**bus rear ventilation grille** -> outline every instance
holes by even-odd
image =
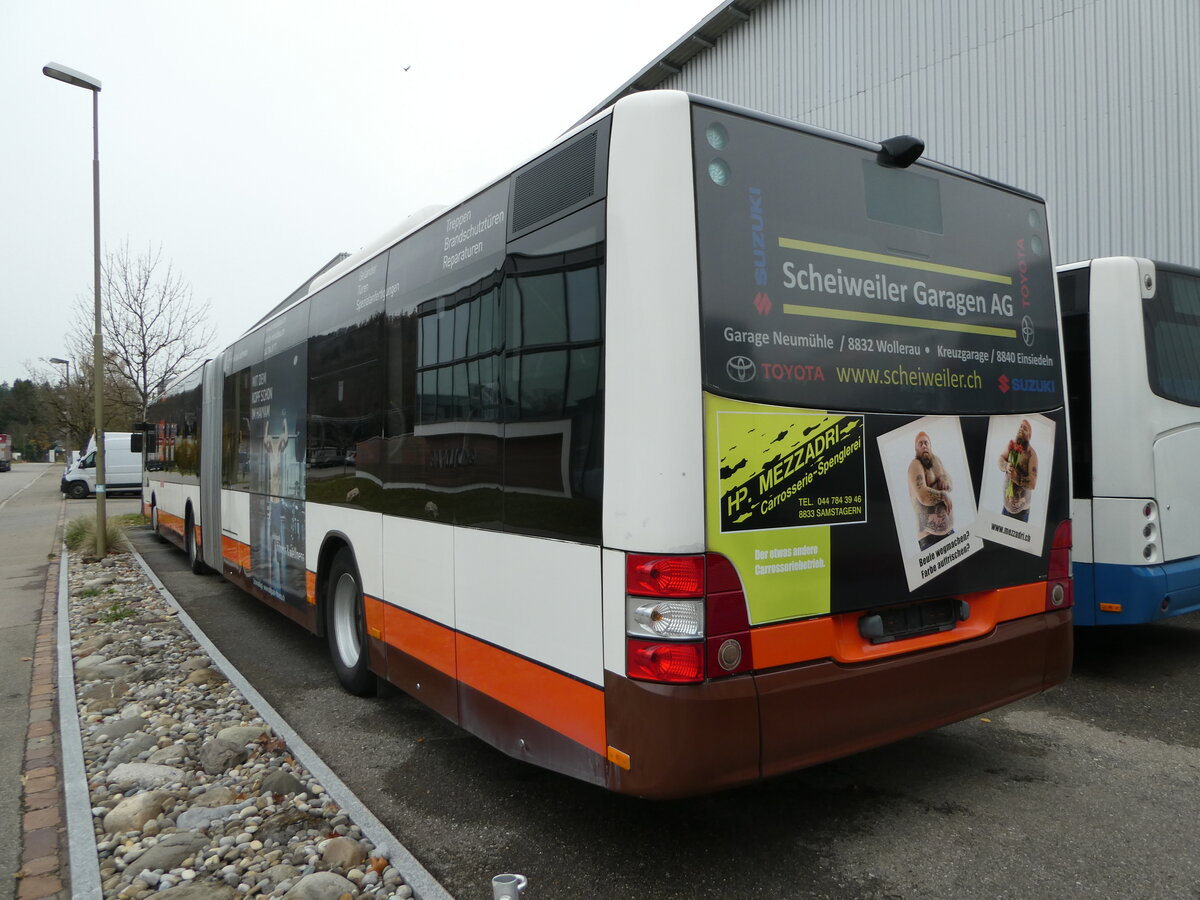
[[[598,134],[593,131],[518,176],[515,182],[511,228],[515,234],[540,221],[551,217],[592,196],[595,188],[595,174]]]

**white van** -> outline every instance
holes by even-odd
[[[142,486],[142,444],[143,434],[139,432],[107,432],[105,436],[105,473],[106,493],[126,491],[140,491]],[[82,457],[70,465],[62,477],[60,489],[71,498],[82,499],[94,494],[96,482],[95,457],[95,435],[93,434]]]

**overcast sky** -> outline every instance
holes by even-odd
[[[423,205],[452,203],[539,151],[718,6],[716,0],[461,0],[457,2],[220,0],[186,3],[157,0],[41,0],[0,3],[0,382],[63,372],[43,359],[68,354],[65,332],[80,300],[92,304],[92,92],[46,78],[41,67],[52,61],[99,79],[101,235],[105,253],[127,240],[134,254],[156,247],[210,310],[219,346],[225,346],[335,254],[360,249]]]

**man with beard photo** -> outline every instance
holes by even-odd
[[[910,463],[908,469],[908,490],[917,518],[917,535],[919,547],[922,551],[942,540],[953,533],[953,504],[949,494],[954,486],[939,457],[933,454],[930,436],[923,430],[915,438],[915,457]]]
[[[999,466],[1006,476],[1004,491],[1002,515],[1024,522],[1029,520],[1032,492],[1037,483],[1038,471],[1037,455],[1031,444],[1032,426],[1028,419],[1023,419],[1019,425],[1015,439],[1009,442],[1008,446],[999,458]]]

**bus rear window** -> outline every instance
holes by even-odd
[[[1044,205],[1039,200],[951,170],[919,163],[904,170],[881,167],[870,148],[823,133],[758,121],[696,103],[693,121],[705,388],[716,393],[749,401],[827,409],[961,414],[1033,412],[1062,406],[1058,321]]]
[[[1200,406],[1200,271],[1174,271],[1158,267],[1156,296],[1143,304],[1149,381],[1153,392],[1167,399],[1192,406]]]

